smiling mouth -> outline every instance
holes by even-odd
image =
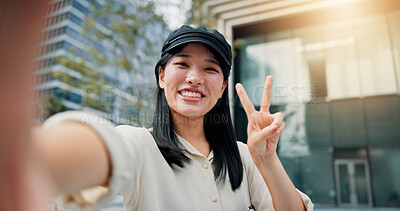
[[[201,93],[197,92],[189,91],[182,91],[178,92],[184,97],[191,98],[199,98],[204,97]]]

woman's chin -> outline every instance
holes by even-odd
[[[192,119],[197,119],[205,117],[203,116],[208,112],[205,112],[197,107],[198,108],[189,108],[187,105],[186,108],[184,108],[178,109],[173,112],[174,113],[178,115],[183,118]]]

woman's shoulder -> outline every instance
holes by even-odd
[[[119,125],[114,128],[121,133],[139,134],[143,134],[150,133],[151,129],[150,129],[143,127],[139,127],[128,125]]]
[[[237,141],[237,146],[238,144],[239,151],[241,154],[245,153],[249,153],[247,144],[244,143],[240,141]]]
[[[237,143],[245,171],[248,178],[249,180],[253,176],[255,171],[257,171],[257,169],[252,158],[248,148],[248,145],[240,141],[237,141]]]
[[[240,141],[237,141],[237,143],[240,155],[242,157],[242,161],[245,163],[251,162],[252,160],[247,144],[244,143]]]
[[[147,143],[150,141],[148,140],[153,140],[153,136],[151,134],[151,129],[150,129],[143,127],[137,127],[129,125],[120,125],[116,127],[115,126],[115,130],[124,138],[130,141],[141,142]]]

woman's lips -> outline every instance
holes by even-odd
[[[182,97],[183,100],[191,102],[198,102],[205,98],[204,96],[201,92],[189,90],[182,90],[178,92],[180,97]]]
[[[183,90],[185,91],[181,91],[180,94],[185,97],[189,97],[198,98],[202,97],[202,94],[199,92],[189,91]]]

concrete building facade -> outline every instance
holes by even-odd
[[[396,0],[292,0],[288,1],[260,0],[235,1],[229,0],[213,0],[206,2],[203,9],[219,16],[218,29],[223,32],[233,47],[235,52],[233,72],[230,78],[231,104],[236,129],[239,139],[246,140],[246,131],[247,119],[237,96],[233,91],[233,84],[239,82],[243,84],[254,105],[259,107],[264,79],[270,74],[274,77],[271,112],[281,111],[285,113],[286,129],[281,137],[278,152],[286,170],[296,186],[310,196],[317,207],[400,207],[400,44],[400,2]]]

